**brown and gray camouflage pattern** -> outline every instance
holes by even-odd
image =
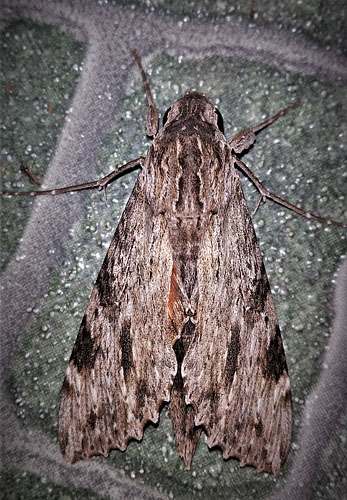
[[[74,347],[62,389],[59,416],[59,438],[62,451],[67,461],[72,462],[98,454],[107,455],[112,448],[125,449],[130,439],[141,440],[145,423],[158,421],[161,404],[167,402],[179,453],[189,469],[202,428],[207,432],[209,447],[220,446],[224,457],[237,457],[242,465],[251,464],[259,470],[277,474],[289,451],[292,422],[290,383],[275,309],[261,255],[234,163],[235,159],[231,148],[218,125],[217,110],[202,93],[190,92],[172,105],[165,124],[155,138],[115,234],[94,288]]]

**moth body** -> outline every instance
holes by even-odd
[[[303,210],[269,191],[240,159],[240,155],[254,144],[257,133],[288,112],[301,106],[301,101],[293,103],[257,125],[241,131],[228,142],[224,135],[222,118],[218,110],[200,92],[190,92],[174,103],[164,115],[164,127],[158,132],[158,113],[139,55],[132,51],[141,73],[147,98],[146,133],[154,139],[146,157],[141,156],[117,167],[102,179],[72,186],[38,191],[0,191],[0,195],[30,196],[55,195],[90,188],[103,189],[118,176],[138,166],[142,168],[117,228],[95,284],[76,339],[63,383],[59,408],[59,442],[64,457],[70,463],[99,454],[108,455],[111,449],[125,450],[130,439],[142,439],[145,423],[158,421],[161,405],[167,403],[179,454],[188,470],[203,428],[207,433],[209,447],[220,447],[224,458],[237,457],[242,465],[253,465],[257,470],[277,474],[289,453],[292,424],[292,403],[289,377],[275,308],[257,240],[235,167],[248,176],[260,193],[257,208],[267,198],[308,219],[340,227],[347,227],[347,223],[325,218]],[[37,178],[28,168],[23,169],[31,179]]]
[[[224,457],[238,457],[241,465],[250,464],[260,470],[277,474],[288,453],[291,433],[291,395],[284,353],[271,293],[254,231],[235,168],[232,150],[218,126],[219,117],[215,108],[204,95],[192,91],[172,105],[165,124],[154,139],[116,232],[94,288],[75,344],[62,390],[59,417],[60,444],[65,458],[71,462],[97,454],[108,454],[111,448],[125,449],[130,438],[141,439],[147,421],[157,422],[161,405],[167,402],[179,453],[189,469],[202,428],[207,432],[209,447],[220,446]]]

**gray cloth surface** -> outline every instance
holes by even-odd
[[[117,1],[1,1],[1,181],[3,189],[34,189],[18,168],[22,161],[44,176],[44,187],[59,187],[96,179],[148,150],[144,127],[146,103],[140,75],[129,51],[134,46],[141,54],[155,100],[162,114],[186,89],[204,90],[223,115],[226,137],[231,138],[236,131],[255,124],[294,101],[302,100],[304,105],[259,134],[255,145],[243,159],[270,190],[307,210],[339,220],[347,220],[346,179],[347,52],[345,2],[211,2]],[[285,345],[294,399],[294,426],[292,450],[279,478],[257,473],[252,467],[240,468],[237,460],[224,461],[219,450],[210,451],[202,438],[189,472],[185,470],[177,453],[166,409],[161,412],[160,424],[147,426],[142,442],[131,442],[126,452],[113,451],[108,459],[100,457],[70,466],[62,459],[57,442],[57,406],[64,373],[91,289],[137,174],[133,173],[111,184],[106,207],[101,193],[90,191],[55,197],[1,198],[1,364],[2,490],[7,498],[79,498],[120,498],[333,499],[346,498],[347,457],[346,386],[347,265],[340,268],[334,302],[335,273],[346,250],[346,230],[309,221],[267,201],[253,218],[273,293]],[[247,179],[242,179],[246,200],[252,210],[259,195]]]

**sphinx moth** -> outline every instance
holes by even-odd
[[[59,410],[59,441],[64,458],[71,463],[100,454],[107,456],[112,448],[125,450],[130,439],[142,439],[144,426],[148,421],[157,422],[162,404],[167,403],[179,454],[188,470],[203,428],[207,434],[209,447],[220,446],[224,458],[237,457],[241,465],[252,464],[257,470],[278,474],[290,450],[292,422],[292,400],[287,366],[273,300],[257,240],[235,166],[248,175],[260,192],[259,204],[264,198],[269,198],[306,217],[339,226],[347,225],[307,213],[268,191],[240,159],[239,155],[254,143],[256,133],[301,103],[292,104],[257,126],[241,131],[229,143],[224,135],[221,115],[202,93],[189,92],[174,103],[164,116],[162,128],[158,131],[158,115],[139,56],[132,51],[142,73],[148,103],[146,130],[154,139],[146,157],[140,157],[118,168],[103,179],[86,184],[52,190],[11,193],[16,194],[55,194],[92,187],[104,188],[113,178],[135,166],[141,166],[141,171],[112,240],[91,295],[71,356],[62,388]]]

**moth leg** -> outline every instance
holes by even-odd
[[[36,173],[24,164],[24,162],[21,162],[20,166],[21,172],[25,174],[30,180],[33,184],[35,184],[39,186],[41,185],[43,181],[43,177],[40,175]]]
[[[260,206],[261,202],[266,202],[266,197],[263,196],[263,194],[260,194],[258,200],[258,201],[254,210],[252,214],[254,216],[258,210]]]
[[[256,135],[255,134],[272,123],[276,120],[290,111],[302,105],[301,101],[299,101],[279,111],[278,113],[259,124],[255,126],[241,131],[236,134],[229,143],[233,151],[238,154],[248,149],[252,145],[253,145],[256,139]]]
[[[125,164],[120,166],[116,166],[115,170],[101,179],[85,183],[61,188],[55,189],[36,191],[0,191],[0,195],[28,196],[49,195],[55,195],[81,190],[93,188],[97,187],[99,190],[103,190],[105,195],[107,185],[117,177],[131,170],[138,165],[142,168],[144,164],[145,158],[143,157],[139,157]]]
[[[266,188],[249,168],[237,157],[233,155],[234,160],[238,166],[247,176],[254,184],[257,188],[260,194],[260,197],[257,204],[256,209],[257,210],[261,202],[266,200],[266,198],[270,199],[279,204],[308,219],[314,220],[331,225],[342,227],[347,227],[347,223],[342,222],[338,222],[333,220],[321,217],[305,211],[283,199],[271,192]]]
[[[146,116],[146,134],[151,137],[157,136],[158,129],[159,113],[156,107],[151,93],[150,88],[145,71],[144,71],[140,57],[135,49],[130,49],[137,63],[140,70],[146,94],[148,105]]]

